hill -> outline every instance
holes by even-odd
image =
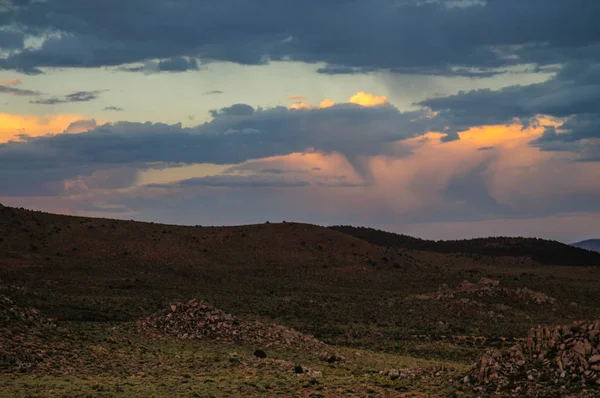
[[[0,211],[0,279],[4,284],[23,287],[24,304],[38,308],[51,317],[69,321],[95,321],[118,322],[134,320],[163,308],[170,302],[200,297],[229,313],[263,317],[317,336],[335,339],[344,337],[345,327],[328,327],[341,323],[363,322],[394,326],[394,334],[409,334],[438,328],[422,320],[429,319],[434,324],[446,318],[457,330],[498,332],[525,333],[530,325],[508,320],[485,325],[476,319],[456,317],[429,303],[419,310],[406,313],[412,305],[401,301],[407,297],[437,291],[442,284],[457,286],[465,280],[476,282],[482,278],[498,279],[509,288],[525,288],[546,293],[558,299],[580,302],[600,302],[600,298],[593,298],[585,285],[571,291],[563,289],[561,276],[586,275],[585,271],[573,273],[572,267],[542,269],[536,259],[548,257],[537,253],[545,245],[562,249],[566,247],[569,253],[597,255],[588,251],[539,240],[521,240],[532,245],[518,245],[520,257],[509,257],[504,246],[488,244],[503,240],[473,240],[465,244],[434,242],[441,245],[430,249],[428,242],[408,248],[384,247],[330,228],[298,223],[286,223],[223,227],[182,226],[57,215],[4,207]],[[540,320],[546,315],[534,311],[529,316]],[[501,252],[501,258],[487,255]],[[559,252],[555,257],[560,260],[565,256]]]
[[[522,245],[522,257],[427,250],[426,246],[401,247],[376,244],[330,228],[293,222],[221,227],[185,226],[57,215],[0,206],[0,291],[6,316],[0,318],[0,396],[36,396],[45,390],[56,396],[146,396],[154,394],[173,396],[290,396],[301,390],[305,396],[400,396],[405,393],[444,397],[461,390],[468,397],[471,391],[448,380],[461,380],[486,349],[511,346],[537,325],[567,325],[577,320],[600,319],[600,268],[563,265],[558,268],[535,261],[537,245]],[[35,314],[32,326],[14,322],[14,314]],[[305,349],[305,340],[324,343],[324,354]],[[580,385],[563,390],[583,397]],[[68,374],[70,383],[60,382]]]
[[[588,239],[590,240],[586,240],[575,243],[572,243],[571,245],[579,248],[593,251],[600,252],[600,239]]]
[[[464,255],[518,257],[528,257],[537,262],[548,265],[579,266],[600,266],[600,253],[590,253],[587,247],[576,244],[568,245],[555,241],[533,238],[505,237],[497,237],[441,241],[425,240],[404,235],[364,227],[342,226],[332,226],[331,229],[359,238],[373,244],[384,247],[408,249],[444,253],[459,253]],[[600,247],[600,241],[587,241],[581,243],[590,247]]]

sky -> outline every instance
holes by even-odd
[[[600,2],[587,0],[221,0],[0,0],[0,204],[58,213],[192,225],[226,225],[286,221],[306,222],[322,225],[353,224],[434,239],[458,239],[483,236],[534,236],[568,242],[600,236],[600,23]]]

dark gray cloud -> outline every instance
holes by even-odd
[[[450,142],[455,141],[460,139],[460,137],[457,130],[447,130],[445,131],[446,135],[441,138],[441,142]]]
[[[169,59],[160,61],[158,64],[159,70],[163,71],[174,72],[182,72],[190,70],[198,70],[198,64],[196,59],[188,59],[181,57],[174,57]]]
[[[21,49],[24,47],[24,38],[25,36],[22,32],[9,30],[0,30],[0,49],[6,50],[10,50]]]
[[[254,108],[246,104],[235,104],[228,107],[221,108],[220,110],[211,110],[210,113],[213,118],[224,116],[251,116],[254,112]]]
[[[446,112],[448,117],[452,117],[457,127],[498,123],[502,123],[513,118],[528,118],[537,114],[551,115],[557,117],[567,117],[575,114],[594,113],[598,110],[596,105],[600,97],[600,58],[593,64],[573,63],[568,64],[554,77],[546,82],[524,86],[513,86],[498,90],[485,89],[467,92],[462,91],[455,95],[428,99],[419,103],[436,111]]]
[[[80,175],[73,179],[68,180],[64,182],[64,189],[68,195],[86,194],[94,190],[112,190],[129,187],[135,184],[138,172],[135,168],[125,166],[112,169],[100,170],[88,175]]]
[[[147,186],[150,188],[163,188],[204,186],[217,187],[272,188],[291,188],[304,187],[310,185],[309,181],[299,180],[292,180],[278,177],[259,175],[242,176],[228,175],[219,175],[188,179],[170,184],[151,184]]]
[[[97,122],[93,119],[89,119],[91,120],[79,120],[71,123],[64,132],[65,133],[69,134],[78,133],[91,130],[97,127]]]
[[[507,73],[505,70],[493,70],[493,68],[472,68],[460,67],[456,68],[449,66],[436,68],[432,67],[419,67],[389,68],[384,69],[388,72],[397,73],[428,75],[434,76],[438,75],[450,77],[458,77],[481,78],[491,77]],[[379,68],[375,66],[361,67],[356,67],[341,65],[329,65],[317,69],[318,73],[330,75],[334,75],[351,74],[349,75],[366,74],[381,71],[383,68]]]
[[[21,159],[26,163],[29,156],[37,156],[38,161],[43,160],[45,151],[50,153],[51,164],[57,164],[56,150],[65,153],[64,163],[74,162],[107,164],[137,162],[179,162],[188,163],[207,162],[221,164],[239,163],[246,160],[290,153],[313,147],[321,150],[353,154],[378,154],[382,144],[422,134],[430,120],[424,119],[427,113],[418,111],[403,113],[392,107],[382,107],[366,108],[349,104],[308,111],[296,111],[281,107],[256,110],[243,103],[220,109],[213,121],[191,128],[185,128],[178,124],[120,122],[102,126],[85,134],[27,138],[24,142],[11,144],[1,148],[0,164],[9,167],[9,163]]]
[[[237,173],[242,172],[242,173],[269,174],[283,175],[286,174],[308,174],[310,170],[302,169],[293,169],[278,167],[263,168],[264,162],[263,164],[260,160],[256,162],[249,162],[230,167],[223,172],[225,174]]]
[[[35,173],[41,169],[62,170],[62,179],[71,178],[82,174],[80,170],[96,170],[131,165],[143,166],[152,163],[192,164],[197,163],[236,164],[249,160],[281,155],[313,149],[325,152],[337,152],[346,156],[359,173],[362,168],[361,155],[380,154],[388,143],[421,134],[428,129],[432,120],[426,118],[427,113],[419,111],[403,113],[390,106],[367,108],[349,104],[308,111],[296,111],[281,107],[255,110],[244,103],[220,109],[213,121],[191,128],[185,128],[180,124],[170,125],[162,124],[121,122],[101,126],[82,134],[61,134],[54,136],[32,137],[23,136],[21,142],[11,142],[0,146],[0,180],[9,179],[14,171]],[[88,121],[83,125],[74,127],[90,127],[93,121]]]
[[[167,72],[171,72],[175,73],[180,72],[184,72],[192,70],[199,70],[198,60],[194,58],[176,57],[169,58],[157,61],[146,61],[143,65],[127,66],[118,67],[119,70],[130,72],[142,72],[150,74],[152,73]]]
[[[8,94],[18,96],[36,96],[41,95],[41,92],[32,90],[24,89],[22,89],[15,87],[4,85],[0,85],[0,94]]]
[[[542,150],[555,151],[561,150],[581,152],[596,144],[592,142],[583,144],[573,144],[581,140],[600,139],[600,75],[600,58],[593,63],[573,62],[567,64],[552,78],[546,82],[525,86],[513,86],[498,90],[487,89],[467,92],[462,91],[455,95],[428,99],[418,104],[439,112],[439,116],[447,123],[451,132],[462,131],[474,126],[509,123],[516,118],[526,126],[533,122],[536,115],[545,115],[555,117],[565,121],[561,128],[564,132],[558,133],[552,128],[548,128],[540,138],[531,143]],[[589,154],[584,159],[590,160]]]
[[[104,111],[112,111],[119,112],[124,111],[124,108],[119,107],[115,106],[108,106],[103,108]]]
[[[220,90],[211,90],[213,91],[208,91],[203,94],[205,95],[212,95],[223,94],[224,92]]]
[[[561,127],[565,132],[558,133],[554,127],[547,127],[542,136],[530,143],[533,146],[545,151],[566,151],[578,153],[580,161],[600,161],[600,113],[587,113],[576,115],[567,120]]]
[[[47,0],[38,2],[15,2],[12,11],[0,13],[0,22],[10,27],[13,36],[2,39],[13,47],[23,48],[18,34],[40,35],[59,32],[40,47],[12,53],[0,62],[2,68],[36,71],[41,67],[77,67],[116,66],[159,59],[165,70],[177,71],[193,69],[197,65],[181,57],[228,61],[244,64],[263,64],[271,60],[290,60],[327,63],[322,73],[362,73],[376,70],[461,76],[488,76],[507,66],[531,63],[541,67],[575,60],[586,61],[597,58],[600,44],[600,27],[596,19],[600,12],[600,3],[594,1],[552,0],[515,0],[463,1],[381,0],[366,2],[341,0],[324,3],[320,0],[293,1],[289,0],[222,0],[217,3],[207,0],[102,0]]]
[[[47,105],[51,105],[68,103],[83,102],[88,102],[97,99],[102,91],[79,91],[63,96],[62,98],[54,97],[44,99],[40,99],[29,101],[33,104]]]

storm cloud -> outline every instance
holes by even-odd
[[[160,70],[180,71],[197,68],[195,61],[186,58],[260,65],[275,60],[292,60],[311,63],[321,62],[327,64],[320,71],[327,74],[362,73],[384,70],[397,72],[457,76],[490,76],[514,65],[533,64],[540,66],[560,64],[577,59],[582,62],[597,59],[600,49],[600,27],[596,19],[600,12],[600,3],[589,1],[574,6],[572,0],[434,1],[411,0],[335,1],[324,3],[320,1],[263,0],[259,1],[223,0],[217,3],[206,0],[128,0],[81,1],[77,0],[49,0],[40,2],[18,1],[0,11],[0,20],[11,29],[0,34],[0,41],[4,47],[16,49],[0,61],[1,68],[35,72],[44,67],[83,67],[114,66],[157,60]],[[26,34],[47,38],[39,48],[25,48],[22,37]]]
[[[40,169],[62,170],[63,174],[57,181],[81,174],[80,170],[111,168],[131,164],[141,166],[152,163],[181,164],[207,163],[218,164],[238,164],[250,160],[310,150],[341,153],[351,161],[361,156],[381,154],[387,144],[424,133],[434,123],[426,112],[402,112],[391,106],[363,107],[351,104],[343,104],[324,109],[302,110],[292,110],[281,107],[266,109],[255,109],[245,104],[236,104],[213,112],[214,120],[195,127],[186,128],[179,124],[121,122],[103,125],[80,134],[64,134],[36,137],[21,136],[21,140],[0,145],[0,180],[8,181],[15,171],[36,173]],[[80,121],[71,125],[84,125],[87,131],[93,121]]]
[[[350,155],[380,153],[382,145],[423,133],[429,121],[426,112],[402,112],[391,106],[372,107],[368,108],[350,104],[344,104],[324,109],[306,110],[292,110],[282,107],[255,110],[247,104],[237,104],[214,112],[215,119],[197,127],[186,128],[179,124],[121,122],[104,125],[83,134],[34,137],[23,137],[25,141],[8,143],[0,147],[0,170],[29,169],[28,164],[69,167],[84,164],[110,165],[134,162],[168,162],[228,164],[239,163],[252,159],[303,151],[311,147],[327,152],[334,151]]]
[[[487,89],[460,93],[451,96],[427,99],[418,104],[427,107],[436,112],[448,122],[452,131],[463,131],[469,128],[486,124],[505,124],[517,119],[526,126],[538,115],[554,117],[562,121],[559,134],[555,128],[548,129],[544,135],[531,143],[542,150],[557,151],[561,150],[587,153],[584,160],[591,160],[589,146],[599,146],[598,142],[580,142],[584,140],[600,140],[600,110],[597,105],[600,101],[600,61],[590,64],[575,62],[566,64],[554,77],[546,82],[524,86],[513,86],[498,90]]]

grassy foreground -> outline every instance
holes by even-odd
[[[196,397],[262,396],[319,397],[348,396],[365,397],[412,396],[450,396],[456,389],[446,382],[469,369],[465,363],[449,361],[432,361],[406,356],[343,348],[335,348],[347,358],[345,362],[332,364],[322,361],[316,354],[292,350],[265,349],[268,356],[263,360],[252,355],[256,347],[206,341],[168,341],[140,339],[119,329],[113,330],[105,324],[86,324],[77,326],[77,367],[67,370],[0,375],[0,397],[163,397],[167,396]],[[394,368],[426,369],[445,366],[444,376],[427,379],[401,379],[391,380],[379,372]],[[308,369],[318,372],[316,376],[308,374]],[[297,373],[301,367],[303,373]]]

